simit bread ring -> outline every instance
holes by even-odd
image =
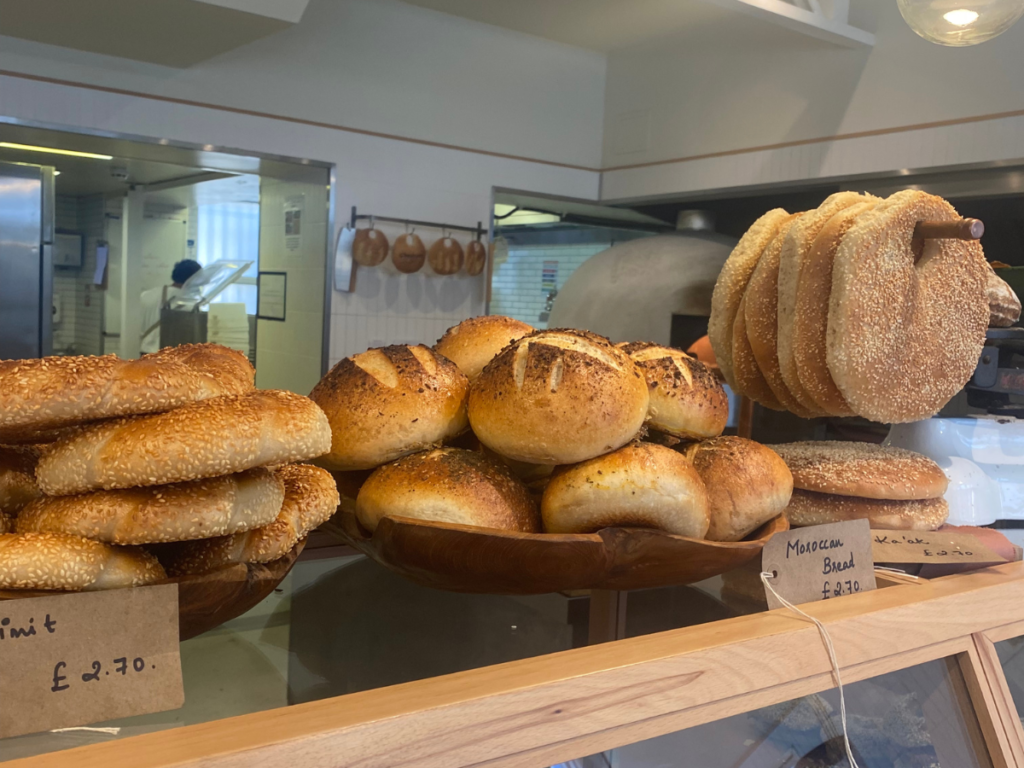
[[[163,580],[167,575],[154,556],[136,547],[117,547],[71,535],[46,533],[0,534],[0,589],[19,589],[87,591],[148,585]]]

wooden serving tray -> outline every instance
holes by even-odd
[[[286,556],[266,564],[236,564],[204,574],[174,578],[160,583],[177,583],[179,587],[179,636],[182,641],[195,637],[245,613],[267,597],[281,582],[291,569],[306,544],[303,539]],[[0,590],[0,600],[8,600],[67,593],[35,590]]]
[[[704,541],[647,529],[607,528],[593,534],[533,534],[499,531],[445,523],[431,523],[405,518],[383,518],[372,535],[363,529],[352,512],[341,510],[321,527],[383,565],[420,584],[449,591],[500,594],[536,594],[577,589],[631,590],[694,583],[741,566],[756,556],[775,532],[788,530],[788,521],[782,515],[765,524],[744,541],[732,543]]]

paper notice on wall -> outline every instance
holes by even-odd
[[[286,272],[259,272],[258,279],[257,318],[266,320],[286,321],[287,276]]]
[[[334,285],[336,290],[350,293],[353,289],[354,262],[352,254],[352,247],[356,230],[346,225],[339,233],[335,252],[334,275]]]
[[[284,198],[284,231],[285,251],[290,252],[296,252],[302,247],[303,221],[305,202],[305,195],[300,194]]]
[[[248,356],[250,351],[249,326],[245,303],[215,303],[210,305],[208,321],[207,340],[214,343],[218,343],[240,352]]]

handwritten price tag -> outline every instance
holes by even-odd
[[[0,737],[78,726],[116,718],[176,709],[184,703],[178,640],[177,584],[149,587],[0,601]]]
[[[951,531],[920,532],[876,530],[872,532],[872,549],[874,560],[881,563],[998,563],[1008,562],[1006,558],[996,553],[970,534]]]
[[[762,568],[773,574],[772,587],[787,600],[794,604],[813,602],[875,589],[874,564],[872,559],[871,532],[867,520],[856,520],[846,522],[799,528],[773,535],[762,551]],[[765,590],[769,608],[783,607],[770,591]]]

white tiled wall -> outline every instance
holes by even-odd
[[[560,290],[567,279],[584,261],[610,247],[611,242],[581,245],[563,246],[554,245],[514,246],[509,248],[508,255],[495,262],[492,286],[491,313],[509,316],[539,328],[547,328],[547,323],[539,319],[545,308],[547,297],[551,289],[544,284],[543,271],[546,263],[556,263],[555,285]]]

